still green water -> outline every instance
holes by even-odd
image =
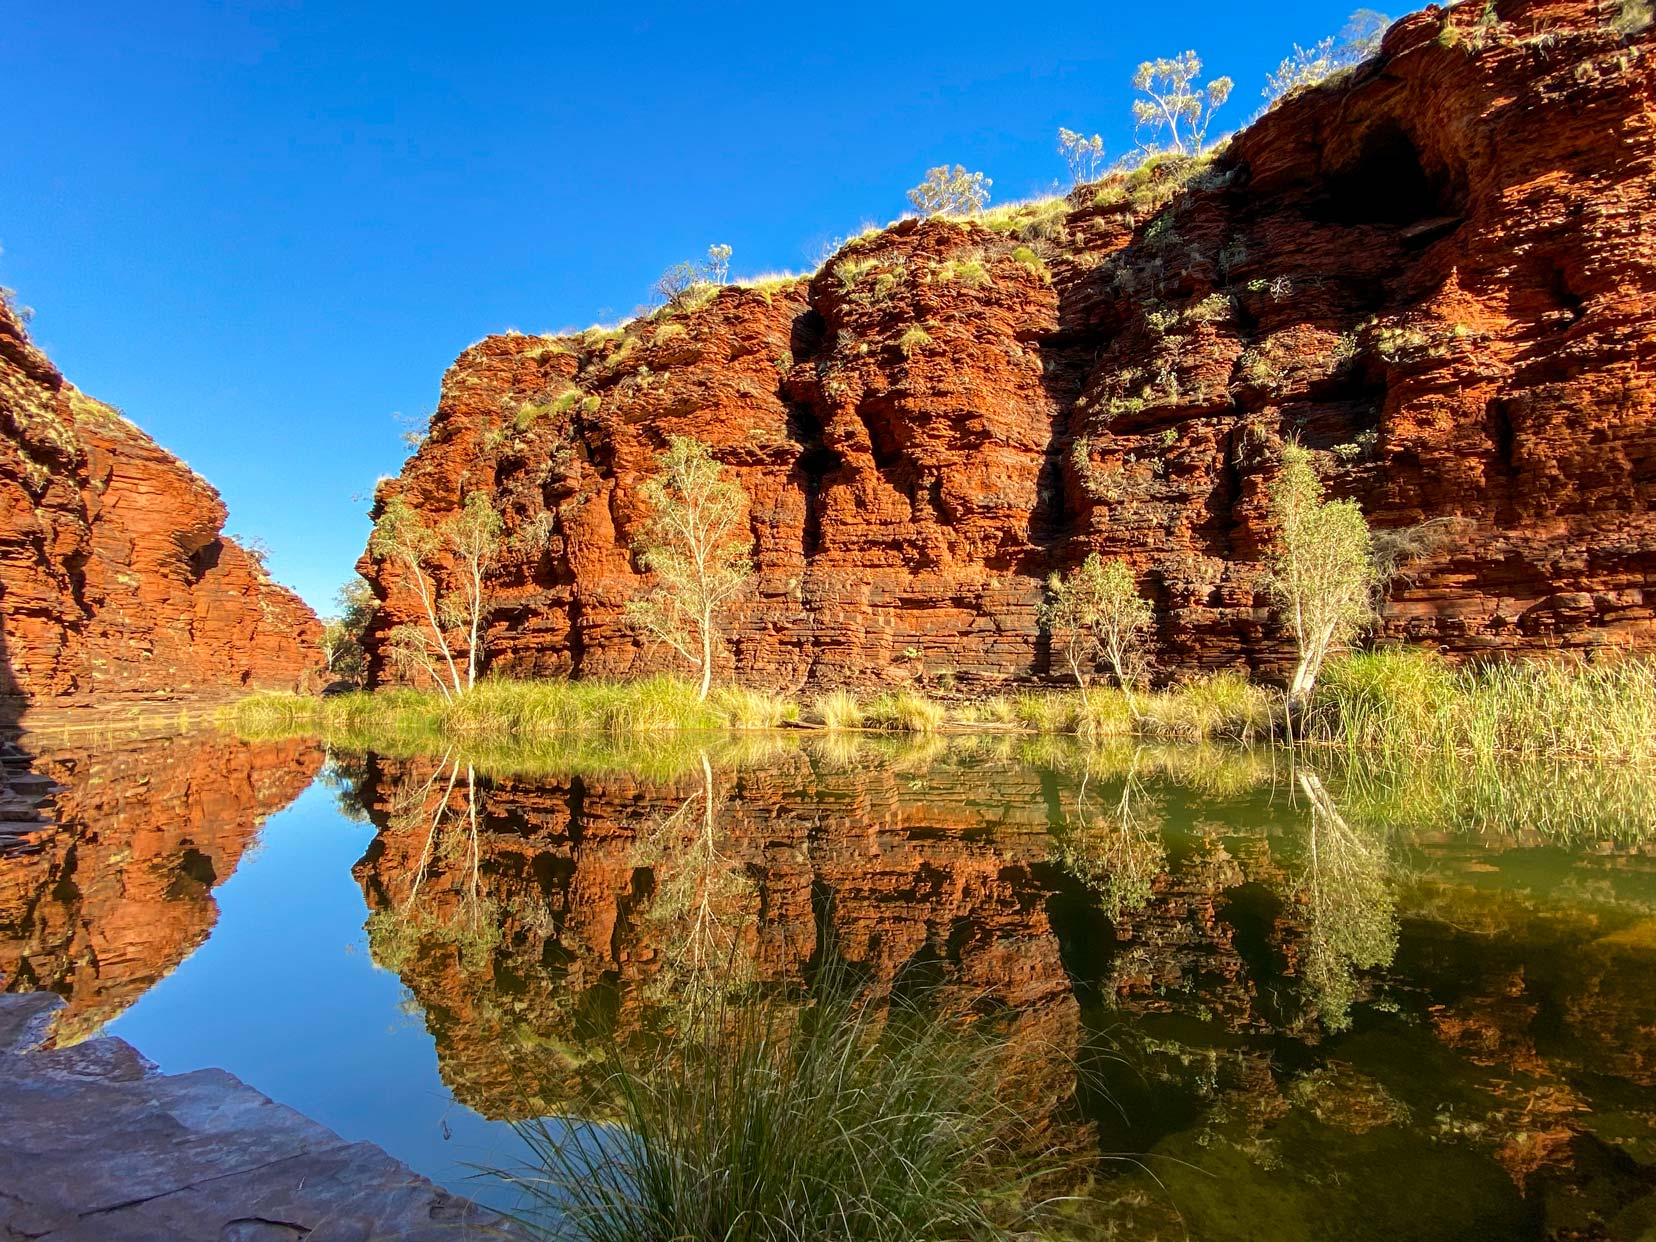
[[[1384,773],[1325,757],[1293,763],[1282,752],[1122,748],[1096,753],[1053,741],[976,737],[908,744],[780,734],[479,755],[324,753],[305,738],[253,743],[212,734],[88,748],[41,742],[42,766],[63,783],[64,831],[46,852],[0,861],[0,972],[8,989],[55,988],[72,1001],[66,1030],[122,1034],[170,1071],[216,1063],[351,1137],[371,1139],[454,1189],[509,1203],[502,1190],[466,1180],[467,1164],[510,1164],[521,1152],[507,1122],[572,1108],[600,1047],[654,1038],[693,995],[806,986],[828,961],[997,1024],[1028,1068],[1021,1095],[1062,1145],[1099,1156],[1080,1210],[1100,1237],[1143,1239],[1641,1239],[1656,1223],[1656,780],[1610,767]]]

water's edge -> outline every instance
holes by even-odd
[[[364,1241],[520,1237],[501,1217],[439,1187],[369,1142],[348,1143],[327,1128],[218,1069],[166,1076],[124,1040],[106,1035],[61,1048],[51,1046],[50,1021],[66,1003],[50,992],[0,996],[0,1184],[12,1188],[0,1201],[0,1226],[49,1239],[96,1222],[111,1237],[302,1237],[330,1222],[352,1221]]]

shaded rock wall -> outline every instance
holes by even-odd
[[[1095,551],[1127,557],[1156,605],[1162,667],[1277,667],[1285,638],[1270,616],[1260,561],[1272,537],[1266,495],[1284,438],[1311,446],[1332,492],[1357,497],[1378,528],[1399,530],[1437,519],[1390,593],[1382,631],[1465,653],[1656,644],[1650,592],[1656,583],[1656,391],[1650,379],[1656,287],[1652,32],[1622,36],[1594,3],[1516,0],[1488,27],[1468,9],[1428,9],[1393,26],[1376,60],[1281,103],[1200,170],[1166,164],[1075,191],[1055,212],[902,223],[850,243],[814,277],[761,288],[727,287],[699,308],[570,337],[493,336],[465,351],[446,375],[430,437],[378,500],[401,495],[435,523],[477,488],[492,496],[513,538],[492,574],[487,661],[508,674],[617,673],[666,663],[624,624],[620,609],[646,582],[628,547],[643,518],[637,488],[669,434],[697,435],[738,475],[750,495],[757,581],[733,626],[732,661],[745,675],[778,684],[905,679],[940,672],[998,677],[1044,672],[1048,658],[1033,615],[1045,575]],[[385,606],[370,645],[419,614],[396,566],[362,562]]]
[[[320,673],[319,624],[310,609],[294,594],[271,580],[255,557],[221,533],[227,512],[216,491],[117,412],[75,390],[30,342],[10,308],[0,306],[0,640],[0,696],[38,704],[135,699],[223,696],[256,688],[299,688]]]

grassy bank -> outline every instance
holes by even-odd
[[[805,701],[762,689],[727,686],[700,703],[691,682],[664,675],[633,681],[487,681],[452,701],[432,692],[393,690],[321,698],[266,694],[247,698],[230,710],[231,723],[246,734],[311,731],[365,745],[401,740],[531,742],[555,738],[622,738],[694,731],[767,730],[795,723],[831,732],[871,731],[919,734],[998,731],[1179,742],[1268,740],[1281,725],[1281,695],[1234,673],[1221,673],[1155,691],[1127,694],[1114,687],[1092,687],[1084,699],[1078,691],[1030,691],[968,699],[936,699],[911,688],[864,695],[842,689]],[[1598,664],[1569,661],[1453,666],[1422,650],[1353,653],[1330,663],[1297,732],[1307,744],[1351,749],[1373,757],[1442,756],[1473,761],[1513,756],[1656,761],[1656,660],[1634,659]]]
[[[1127,695],[1115,688],[1092,687],[1085,699],[1075,691],[1032,691],[974,699],[935,699],[911,688],[865,695],[838,690],[806,702],[763,689],[726,686],[699,703],[693,683],[664,674],[636,681],[482,681],[468,694],[448,700],[433,692],[398,689],[320,697],[268,693],[248,697],[230,709],[230,722],[246,732],[265,733],[312,729],[335,735],[475,738],[485,736],[536,739],[576,732],[615,736],[705,730],[765,730],[796,724],[828,730],[910,733],[1001,730],[1106,737],[1144,736],[1192,741],[1223,737],[1247,740],[1264,736],[1270,729],[1271,695],[1237,674],[1224,674],[1161,691]]]
[[[1376,758],[1434,755],[1474,761],[1510,756],[1646,761],[1656,759],[1656,660],[1632,658],[1593,664],[1572,660],[1453,666],[1418,648],[1351,654],[1328,665],[1302,730],[1309,740],[1339,746]]]

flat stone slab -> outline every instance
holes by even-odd
[[[432,1184],[370,1143],[351,1143],[219,1069],[165,1076],[122,1039],[100,1038],[62,1049],[39,1049],[57,997],[0,996],[0,1239],[38,1239],[44,1242],[299,1242],[429,1242],[524,1237],[495,1215]]]

